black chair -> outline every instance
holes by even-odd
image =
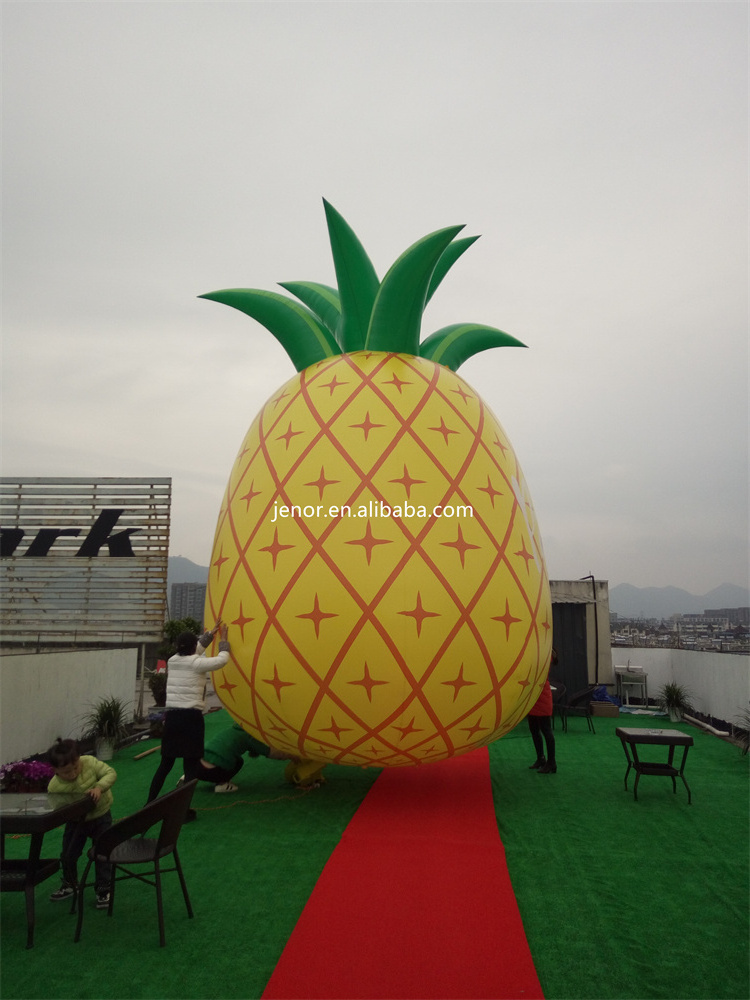
[[[553,730],[555,727],[555,714],[559,715],[561,721],[563,733],[567,731],[567,720],[565,712],[566,688],[562,683],[550,681],[550,685],[552,690],[553,703],[552,724]]]
[[[176,871],[179,877],[189,919],[194,916],[177,850],[177,841],[188,811],[197,780],[193,780],[182,785],[175,790],[148,803],[143,809],[115,823],[99,837],[88,853],[88,863],[78,889],[77,900],[78,917],[74,941],[79,942],[84,912],[84,892],[92,865],[97,861],[111,862],[112,868],[108,917],[113,915],[116,881],[135,878],[156,888],[160,941],[161,947],[165,946],[165,938],[161,878],[163,874]],[[150,865],[152,870],[146,874],[129,870],[138,865]],[[157,824],[161,824],[156,838],[147,838],[145,834]],[[161,862],[171,855],[174,861],[174,868],[161,868]]]
[[[572,715],[581,715],[586,718],[589,730],[595,734],[595,729],[592,716],[591,707],[591,700],[597,685],[589,685],[588,687],[572,694],[568,699],[564,707],[566,721],[565,726],[565,731],[567,731],[568,718]]]

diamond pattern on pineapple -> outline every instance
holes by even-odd
[[[285,384],[267,403],[247,433],[231,474],[216,531],[207,598],[206,620],[218,616],[233,624],[231,661],[216,679],[216,689],[227,710],[251,733],[271,745],[316,760],[361,765],[406,766],[463,753],[502,735],[522,719],[538,695],[551,644],[549,591],[534,513],[518,462],[500,424],[469,384],[450,370],[424,358],[378,352],[356,352],[318,361]]]

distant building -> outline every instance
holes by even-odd
[[[174,619],[182,619],[190,617],[203,624],[204,610],[207,585],[194,583],[176,583],[171,585],[171,597],[169,611],[169,618]]]
[[[706,616],[726,618],[730,625],[750,625],[750,607],[736,607],[738,608],[716,609],[707,609],[704,613]]]

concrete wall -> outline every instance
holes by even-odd
[[[114,696],[121,699],[128,709],[128,718],[132,717],[138,655],[138,648],[3,655],[0,661],[0,763],[5,763],[43,752],[59,737],[76,738],[82,735],[81,718],[99,698]]]
[[[647,674],[649,700],[654,702],[662,685],[671,681],[679,683],[688,690],[696,710],[738,726],[738,715],[747,708],[750,697],[750,657],[738,654],[671,649],[612,647],[612,666],[641,665]]]

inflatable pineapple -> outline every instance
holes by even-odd
[[[325,203],[338,289],[307,281],[283,284],[300,302],[279,293],[250,289],[223,290],[202,296],[238,308],[265,326],[284,345],[299,373],[273,393],[247,432],[232,470],[219,515],[210,567],[205,620],[221,617],[231,625],[231,663],[212,676],[225,709],[251,734],[274,747],[313,761],[357,765],[402,766],[448,758],[493,741],[514,727],[536,701],[549,669],[552,623],[548,580],[534,510],[518,461],[500,424],[473,388],[454,372],[476,351],[523,344],[497,329],[473,323],[450,325],[419,342],[422,311],[450,267],[476,238],[455,239],[462,226],[439,230],[408,248],[380,282],[362,245],[342,217]]]

